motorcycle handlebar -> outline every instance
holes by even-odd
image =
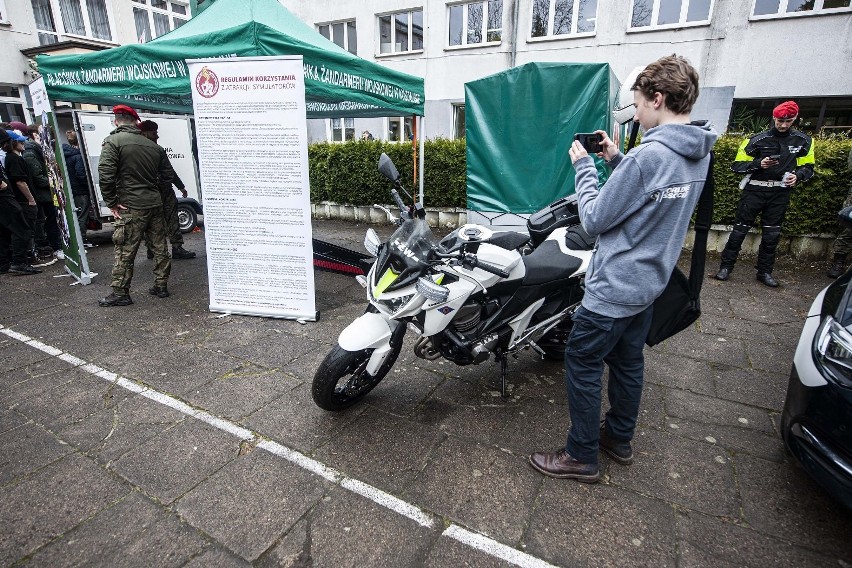
[[[503,269],[498,266],[480,260],[473,256],[473,266],[480,269],[490,273],[494,274],[503,278],[508,278],[510,274],[509,272]]]
[[[403,212],[407,212],[408,210],[396,189],[392,189],[391,192],[393,198],[401,213]]]

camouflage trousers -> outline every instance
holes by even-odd
[[[172,246],[182,246],[184,242],[182,234],[179,227],[178,214],[178,202],[175,194],[171,187],[167,190],[162,192],[163,210],[166,234]],[[147,250],[153,252],[150,242],[146,240]]]
[[[837,255],[848,255],[852,250],[852,230],[843,228],[841,228],[840,232],[832,245],[833,253]],[[851,187],[843,204],[843,209],[852,205],[852,189]]]
[[[135,258],[143,237],[150,243],[154,252],[153,270],[155,286],[166,287],[171,268],[171,260],[169,255],[162,208],[151,209],[132,209],[121,212],[122,218],[115,220],[115,229],[113,235],[115,254],[111,286],[116,295],[128,295],[133,273]]]

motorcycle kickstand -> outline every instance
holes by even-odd
[[[507,392],[506,384],[508,371],[508,358],[506,353],[502,353],[499,357],[500,362],[501,366],[501,397],[505,399],[510,397]]]

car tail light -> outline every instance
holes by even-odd
[[[852,388],[852,334],[830,316],[826,318],[816,333],[814,347],[814,356],[818,364],[825,372],[827,379],[843,386]]]

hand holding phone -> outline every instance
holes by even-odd
[[[581,133],[575,134],[574,139],[579,142],[588,153],[595,154],[602,152],[603,148],[601,144],[603,138],[600,133],[594,132],[596,133]]]

